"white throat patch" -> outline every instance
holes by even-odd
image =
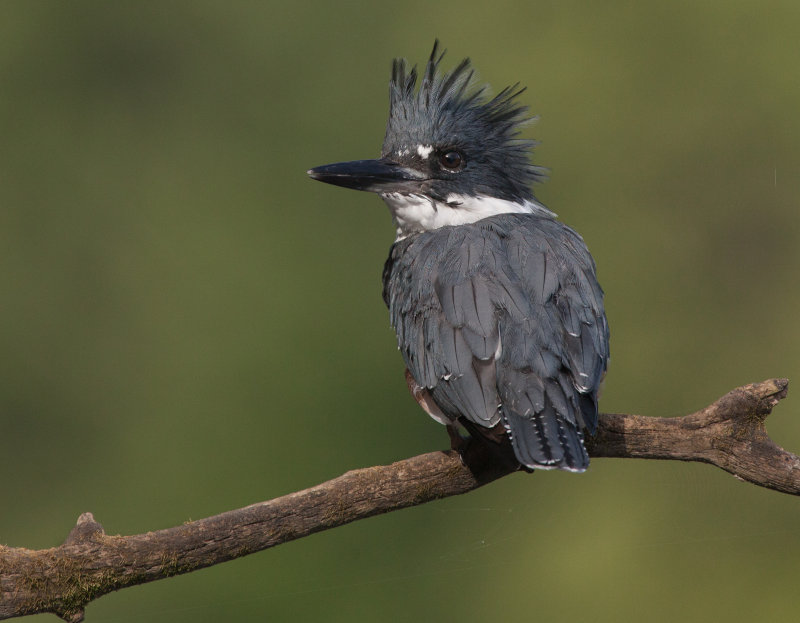
[[[470,224],[491,216],[513,213],[526,213],[555,218],[555,214],[540,204],[526,199],[522,203],[482,195],[474,196],[465,196],[453,194],[448,195],[444,203],[421,195],[396,193],[385,193],[380,195],[390,208],[397,228],[397,240],[401,240],[411,234],[435,229],[445,226]]]

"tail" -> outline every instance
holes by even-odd
[[[502,409],[503,421],[511,441],[515,456],[523,466],[532,469],[558,469],[575,472],[584,472],[589,464],[589,457],[583,443],[583,434],[577,425],[568,421],[556,412],[549,398],[545,398],[544,408],[539,414],[523,416],[506,409]]]

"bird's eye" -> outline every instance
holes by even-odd
[[[443,167],[452,170],[456,170],[462,167],[464,160],[462,154],[457,151],[449,151],[441,155],[440,162]]]

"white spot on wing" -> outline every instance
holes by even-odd
[[[417,152],[421,158],[426,159],[428,158],[430,154],[433,150],[433,146],[429,145],[425,146],[421,145],[417,145]]]
[[[494,359],[496,360],[500,358],[502,354],[503,350],[502,343],[500,336],[498,336],[497,345],[494,355]]]

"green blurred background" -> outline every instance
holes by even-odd
[[[450,50],[445,66],[468,54],[495,91],[518,80],[530,87],[523,98],[542,119],[527,134],[542,141],[534,160],[552,170],[537,196],[584,236],[597,261],[612,331],[612,356],[602,409],[670,417],[702,407],[735,386],[776,376],[800,380],[799,288],[800,241],[800,4],[789,2],[479,2],[54,2],[4,0],[0,13],[0,543],[41,549],[61,542],[80,513],[91,510],[109,533],[131,534],[168,527],[314,485],[350,469],[384,463],[447,446],[447,436],[407,396],[401,362],[380,296],[380,272],[394,234],[387,210],[376,197],[313,183],[304,174],[310,166],[377,155],[384,134],[390,61],[396,55],[423,62],[436,36]],[[488,621],[739,621],[796,620],[800,508],[796,499],[739,482],[722,471],[698,464],[595,460],[588,474],[517,474],[471,494],[353,524],[214,568],[109,595],[88,607],[87,621]],[[787,449],[800,450],[800,398],[791,394],[768,421],[770,434]]]

